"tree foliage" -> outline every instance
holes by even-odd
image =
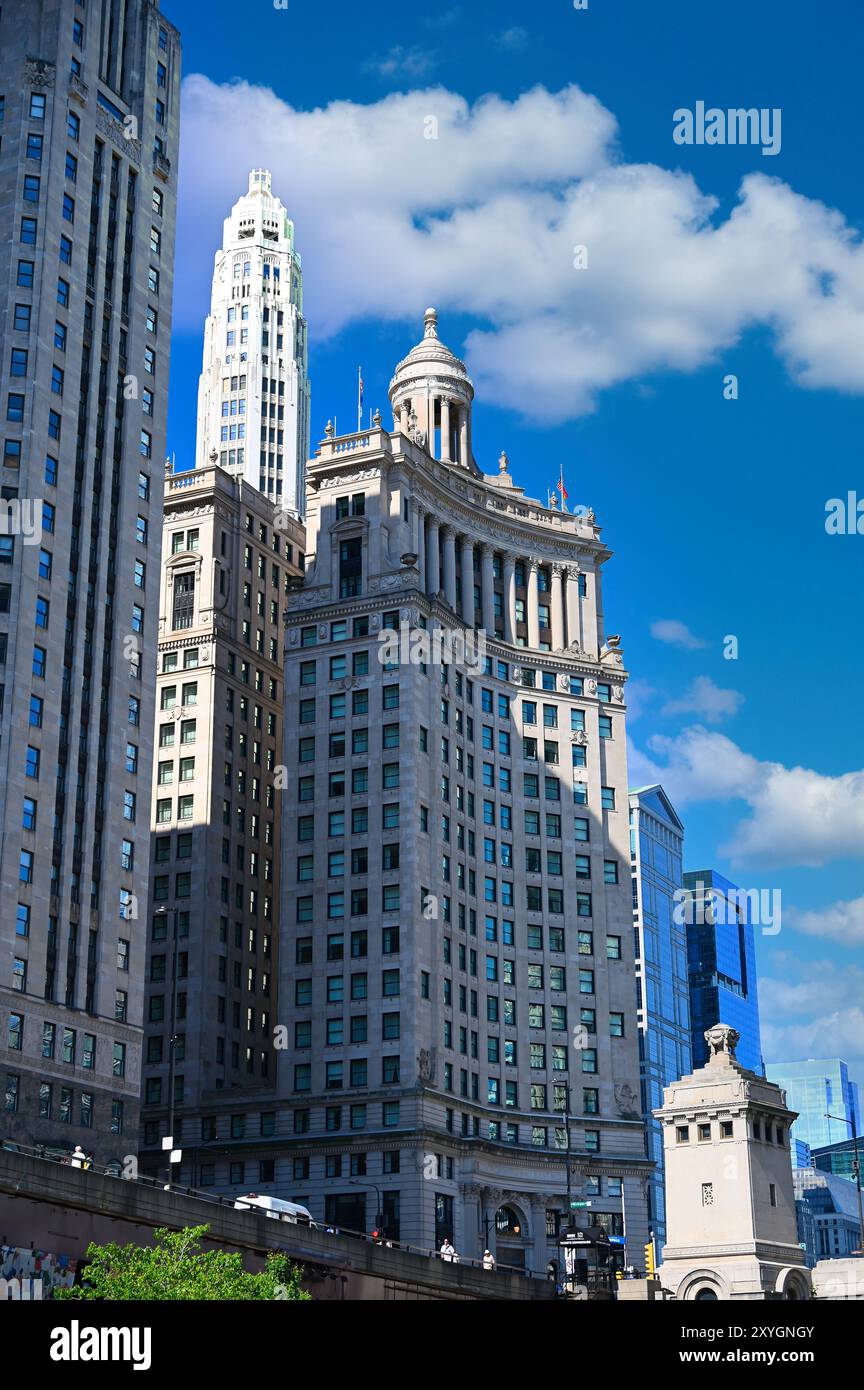
[[[241,1254],[217,1250],[202,1251],[201,1242],[209,1227],[202,1225],[175,1231],[165,1228],[154,1229],[154,1245],[146,1246],[90,1243],[87,1253],[88,1263],[84,1274],[85,1284],[54,1292],[54,1298],[74,1300],[169,1300],[309,1300],[311,1296],[300,1287],[301,1270],[285,1256],[271,1251],[262,1273],[249,1273],[244,1269]]]

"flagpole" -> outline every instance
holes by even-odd
[[[362,371],[362,367],[358,365],[358,401],[357,424],[357,429],[358,433],[362,432],[362,400],[363,394]]]

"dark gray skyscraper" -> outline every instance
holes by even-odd
[[[135,1143],[139,1091],[156,635],[176,195],[180,65],[179,34],[148,0],[10,0],[0,15],[0,383],[3,407],[2,514],[0,518],[0,834],[0,1008],[5,1132],[21,1140],[69,1146],[79,1141],[98,1156],[121,1154]]]

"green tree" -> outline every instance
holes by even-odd
[[[145,1247],[110,1243],[101,1246],[91,1242],[88,1248],[84,1285],[54,1291],[54,1298],[73,1300],[309,1300],[311,1295],[300,1287],[301,1270],[284,1256],[273,1252],[268,1255],[264,1272],[251,1274],[244,1269],[241,1255],[218,1250],[202,1251],[200,1242],[210,1227],[202,1225],[175,1232],[163,1227],[154,1230],[154,1245]]]

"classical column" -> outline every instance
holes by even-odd
[[[450,607],[455,610],[456,606],[456,574],[455,551],[455,534],[453,528],[447,524],[443,531],[443,558],[445,598]]]
[[[575,642],[581,643],[582,639],[581,632],[579,586],[579,571],[577,567],[571,566],[567,568],[566,581],[567,644],[571,645]]]
[[[532,1242],[530,1267],[533,1273],[537,1275],[545,1274],[547,1265],[547,1240],[545,1224],[545,1214],[546,1204],[544,1198],[532,1195],[528,1200],[531,1208]]]
[[[562,578],[563,574],[563,565],[554,562],[551,568],[551,613],[552,647],[555,652],[564,648],[564,611]]]
[[[441,414],[441,461],[451,461],[450,405],[450,398],[442,395],[440,404]]]
[[[528,583],[527,587],[528,597],[527,619],[528,631],[528,646],[533,649],[539,648],[539,617],[538,576],[539,562],[535,559],[528,559]]]
[[[503,566],[503,578],[504,640],[515,646],[516,638],[516,611],[515,556],[508,553],[504,555]]]
[[[474,541],[469,537],[463,535],[461,539],[462,618],[469,627],[474,627],[475,619],[474,586]]]
[[[422,507],[415,501],[414,506],[414,549],[418,558],[417,562],[419,574],[419,585],[421,593],[425,591],[426,561],[425,519]]]
[[[430,514],[428,525],[427,538],[427,592],[434,597],[438,596],[441,586],[440,575],[439,524],[436,518]]]
[[[468,408],[464,406],[459,406],[459,462],[464,466],[468,466],[469,460],[469,440],[468,423],[469,415]]]
[[[494,589],[494,574],[493,551],[492,546],[487,544],[482,547],[482,601],[483,627],[490,636],[495,634]]]
[[[483,1190],[479,1185],[468,1184],[463,1186],[463,1217],[462,1242],[459,1248],[466,1258],[479,1260],[482,1256],[483,1250],[482,1215],[481,1202]]]
[[[400,429],[403,434],[407,436],[410,434],[410,414],[407,401],[402,401],[400,408]]]

